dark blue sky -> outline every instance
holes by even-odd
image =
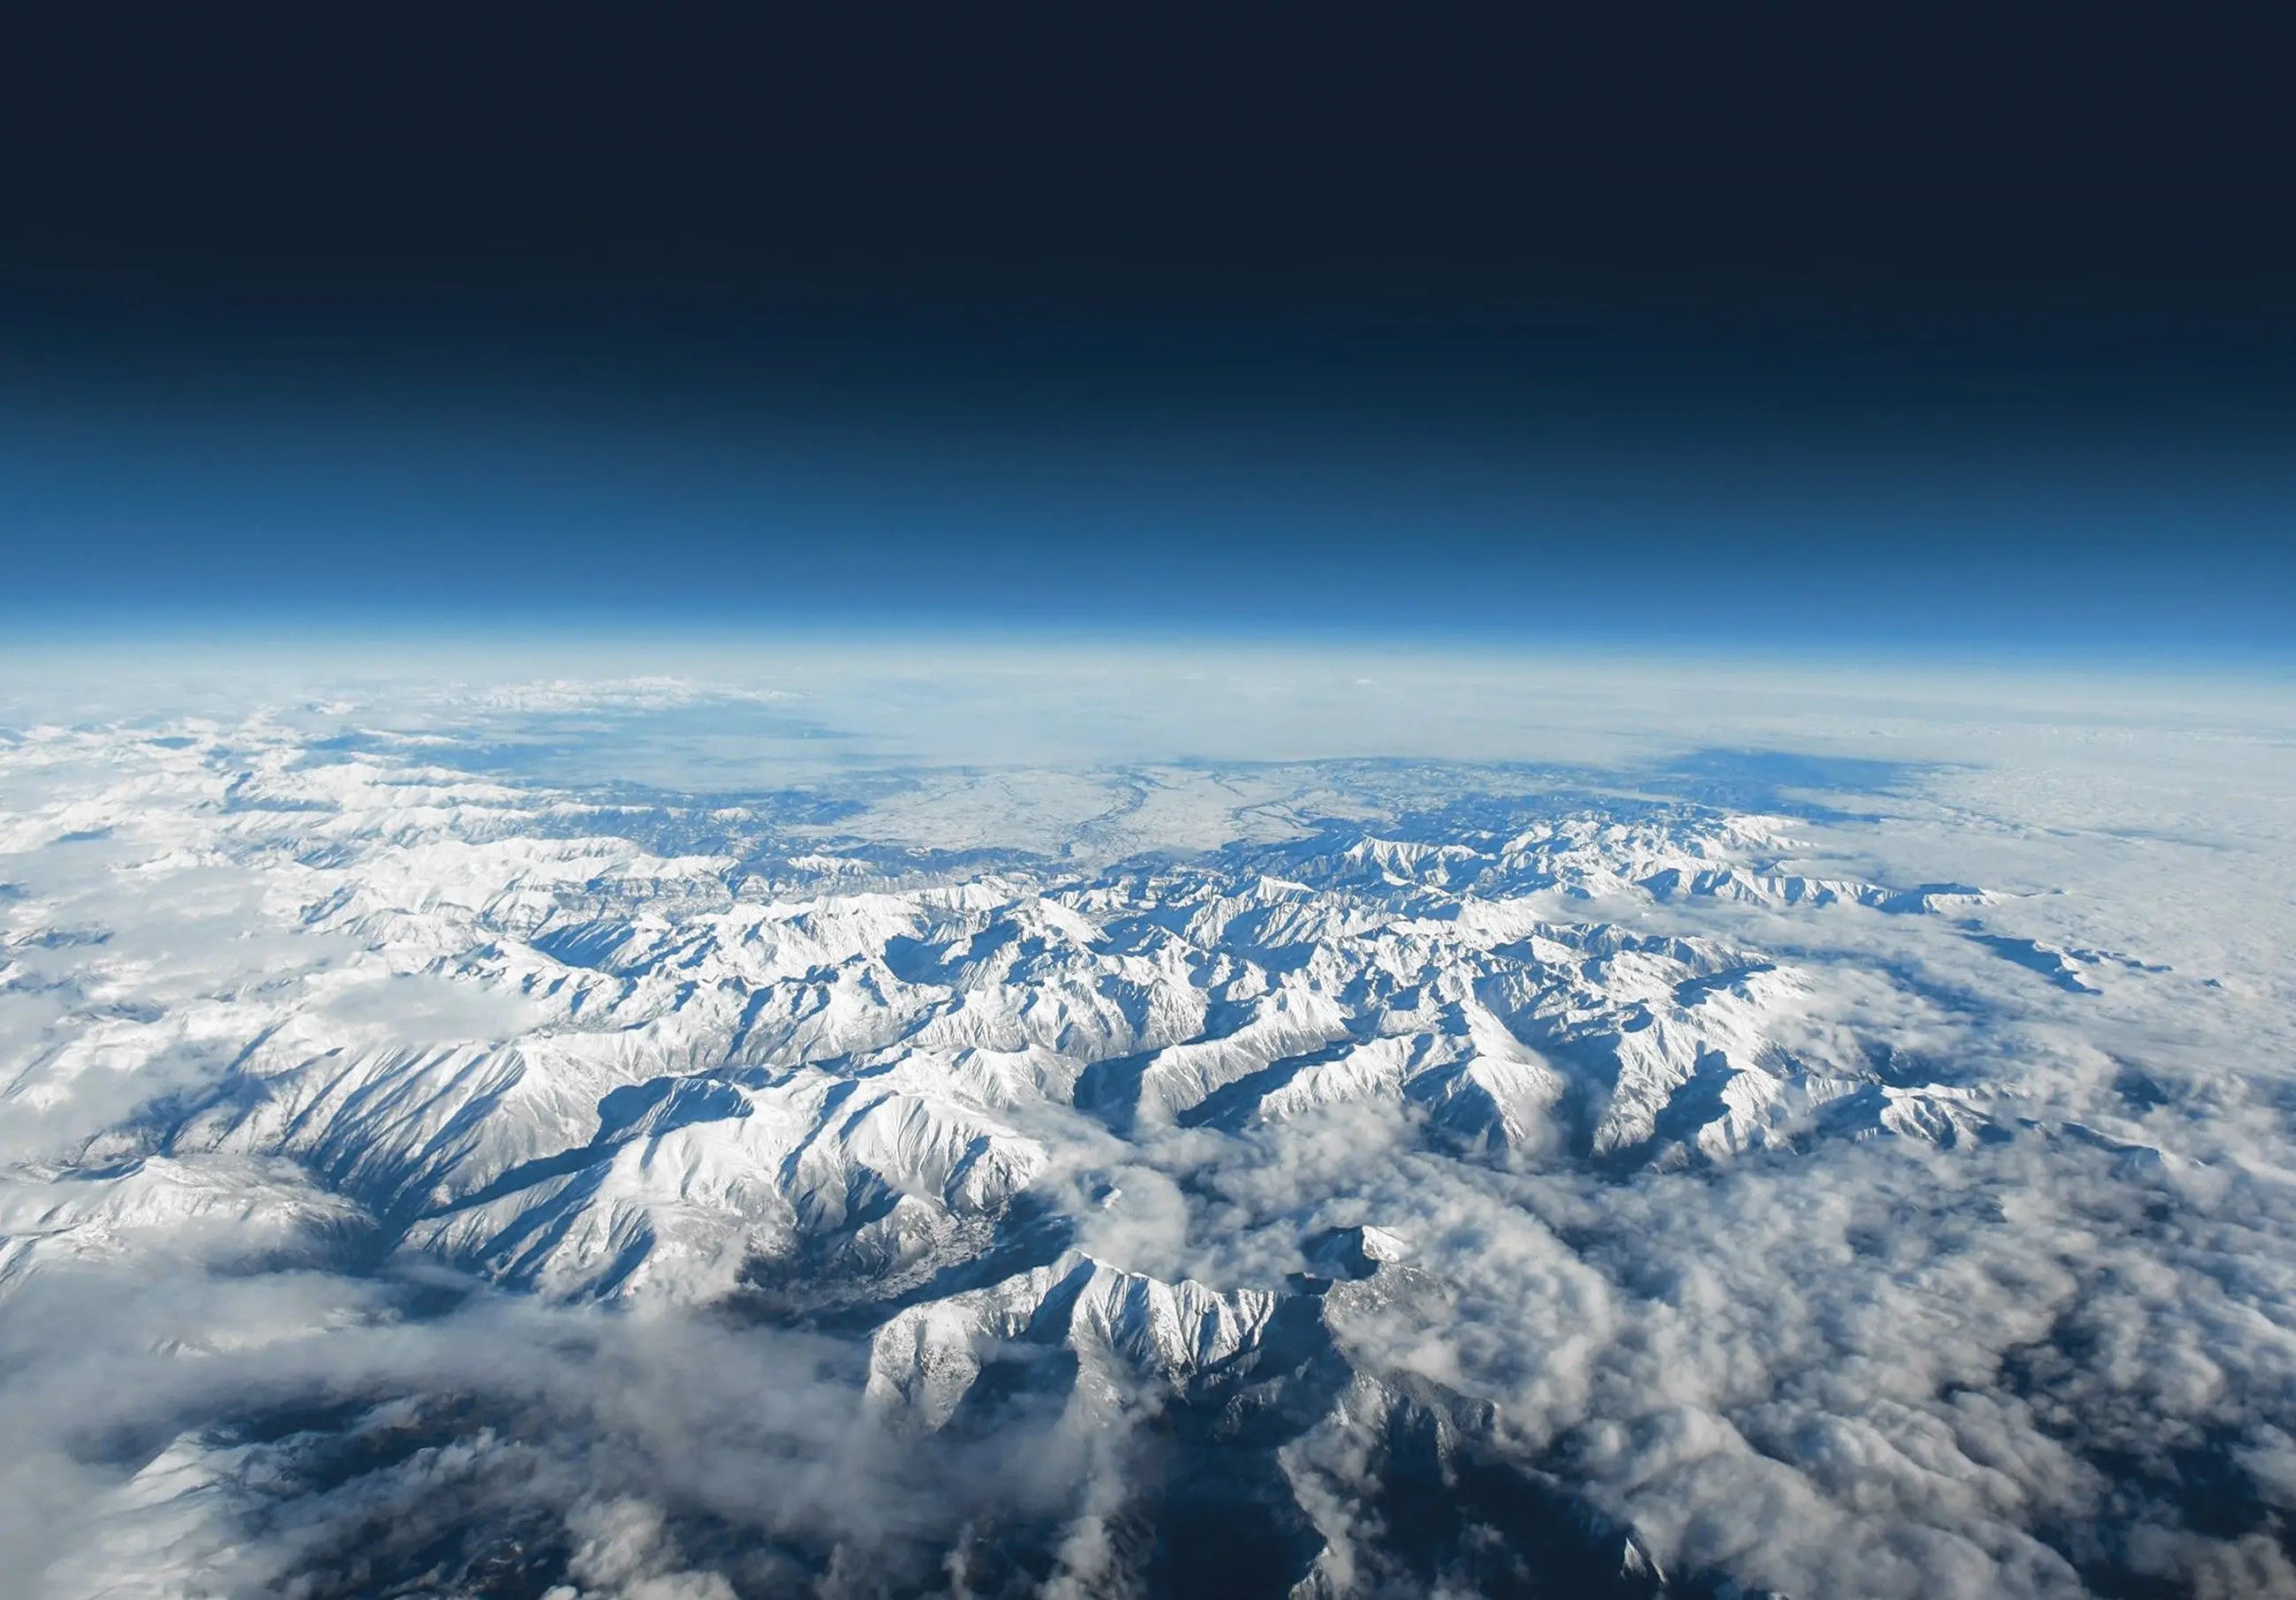
[[[1398,634],[1510,642],[2287,659],[2296,584],[2296,247],[2271,215],[2271,120],[2233,64],[2203,73],[2136,38],[2095,46],[1997,35],[1984,57],[1930,53],[1931,97],[1866,67],[1847,79],[1756,38],[1678,39],[1618,79],[1556,78],[1526,114],[1508,39],[1282,32],[1217,53],[1133,51],[1090,82],[1032,75],[969,35],[857,57],[811,35],[743,60],[644,39],[550,39],[567,70],[488,78],[491,38],[407,78],[286,75],[205,37],[109,66],[111,107],[28,80],[49,147],[0,253],[0,611],[16,628],[178,626],[246,634],[296,619],[470,628],[668,623]],[[1251,80],[1249,64],[1304,50],[1323,75]],[[790,53],[869,70],[791,74]]]

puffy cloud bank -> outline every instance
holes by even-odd
[[[848,709],[817,685],[713,693],[655,678],[612,690],[341,691],[226,714],[18,726],[0,751],[0,1583],[20,1595],[1439,1594],[2227,1595],[2296,1592],[2296,1194],[2290,1183],[2296,767],[2284,719],[2249,708],[2001,718],[1875,702],[1803,718],[1797,754],[1709,751],[1656,721],[1599,761],[830,762],[776,783],[609,784],[619,739],[721,773],[710,716],[833,724]]]

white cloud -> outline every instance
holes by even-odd
[[[820,1563],[955,1588],[1003,1582],[976,1530],[1032,1518],[1074,1593],[1132,1563],[1156,1395],[1018,1407],[982,1436],[901,1446],[868,1419],[852,1340],[768,1326],[772,1303],[603,1309],[459,1284],[378,1255],[398,1207],[457,1194],[568,1194],[610,1096],[652,1169],[589,1208],[512,1213],[511,1256],[557,1226],[599,1257],[757,1226],[757,1195],[857,1218],[840,1248],[909,1293],[1001,1226],[922,1177],[969,1158],[927,1095],[875,1124],[894,1172],[834,1165],[839,1083],[939,1081],[1046,1153],[1023,1220],[1117,1268],[1224,1288],[1281,1289],[1325,1229],[1373,1224],[1411,1242],[1402,1289],[1337,1300],[1329,1320],[1361,1374],[1426,1380],[1496,1407],[1495,1440],[1633,1536],[1668,1567],[1804,1595],[2073,1595],[2101,1572],[2223,1595],[2296,1592],[2285,1542],[2296,1500],[2296,1174],[2287,1155],[2296,1091],[2296,760],[2286,708],[2259,698],[2194,707],[1938,679],[1890,690],[1720,681],[1671,710],[1651,677],[1421,660],[1335,675],[1312,658],[792,663],[745,699],[793,693],[869,759],[795,758],[774,779],[861,808],[783,823],[761,801],[602,817],[598,795],[315,745],[361,727],[452,734],[419,759],[463,760],[521,717],[600,710],[651,743],[650,770],[729,771],[705,734],[644,721],[713,703],[683,681],[504,691],[306,686],[292,715],[248,715],[201,691],[202,721],[27,732],[0,745],[0,1358],[18,1379],[0,1393],[0,1546],[15,1594],[265,1590],[315,1563],[498,1530],[580,1596],[714,1600]],[[1296,838],[1316,816],[1371,818],[1492,790],[1718,785],[1784,807],[1825,767],[1670,761],[1699,744],[1954,765],[1842,770],[1868,793],[1816,795],[1765,873],[1890,884],[1980,883],[1996,898],[1925,914],[1551,888],[1490,917],[1609,919],[1647,945],[1689,936],[1793,974],[1747,1015],[1810,1069],[1773,1147],[1678,1167],[1590,1161],[1571,1132],[1464,1156],[1403,1095],[1374,1093],[1236,1126],[1111,1128],[1060,1104],[1089,1039],[1162,1043],[1152,934],[1210,912],[1175,899],[1095,945],[1099,864],[1129,850]],[[1406,897],[1375,866],[1298,967],[1407,1042],[1452,1027],[1421,993],[1447,903]],[[1825,1081],[1888,1045],[1886,1072],[1957,1095],[1989,1133],[1944,1147],[1830,1131]],[[1325,1574],[1380,1570],[1369,1435],[1313,1434],[1315,1522],[1345,1537]],[[1647,954],[1537,1002],[1621,1033],[1690,972]],[[936,894],[802,923],[821,851]],[[1020,975],[902,1010],[890,943],[939,930],[939,968]],[[1260,750],[1273,755],[1509,756],[1568,768],[1169,765]],[[2076,991],[1969,934],[2084,952]],[[990,911],[1061,873],[1081,885],[1035,923]],[[1192,981],[1243,956],[1242,921],[1192,947]],[[908,846],[1072,854],[903,867]],[[1595,1083],[1567,1038],[1537,1046],[1542,1071]],[[824,1104],[784,1152],[769,1120],[810,1094]],[[293,1411],[324,1425],[254,1440],[249,1422]],[[966,754],[1029,764],[993,781],[944,767]],[[873,1052],[930,1022],[939,1044],[898,1061]],[[809,1175],[792,1200],[740,1163]]]

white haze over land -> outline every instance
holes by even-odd
[[[760,1594],[2296,1596],[2296,692],[2259,680],[1295,648],[791,643],[773,650],[557,642],[480,652],[16,651],[0,664],[0,1596],[508,1595],[702,1600]]]

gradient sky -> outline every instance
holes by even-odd
[[[59,160],[28,181],[0,274],[0,610],[18,629],[184,626],[240,634],[287,625],[860,627],[1400,636],[1539,645],[1603,639],[1727,647],[2287,660],[2296,585],[2296,250],[2255,184],[2266,128],[2240,98],[2156,55],[2141,103],[2114,86],[2148,41],[2097,57],[2087,89],[2018,77],[2052,41],[2011,38],[1939,86],[1995,91],[1961,112],[1873,81],[1811,81],[1759,39],[1721,40],[1769,74],[1722,88],[1681,38],[1619,99],[1546,74],[1541,110],[1521,115],[1500,40],[1353,40],[1396,56],[1382,79],[1341,51],[1320,78],[1251,79],[1252,53],[1130,55],[1091,81],[936,71],[928,37],[877,58],[858,98],[790,67],[829,48],[811,35],[727,64],[697,49],[595,75],[623,40],[546,40],[588,70],[488,78],[489,41],[396,88],[283,75],[202,35],[112,67],[133,114],[99,119],[52,84],[33,108]],[[607,98],[613,126],[569,113]],[[952,35],[965,68],[992,53]]]

